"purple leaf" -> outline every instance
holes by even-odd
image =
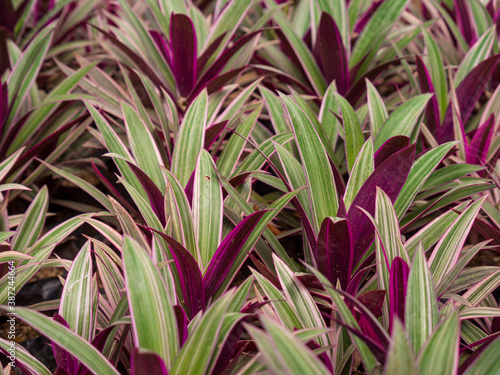
[[[250,235],[267,210],[263,210],[254,213],[243,219],[228,235],[219,246],[210,262],[208,266],[203,280],[205,285],[205,299],[206,301],[217,291],[218,287],[222,284],[234,261]]]
[[[243,66],[232,70],[221,75],[217,76],[209,81],[206,85],[207,92],[210,96],[210,94],[219,90],[241,73],[247,66]],[[195,95],[190,95],[190,101],[196,97]],[[203,87],[199,90],[203,89]]]
[[[198,81],[195,87],[190,94],[190,98],[194,98],[211,80],[217,76],[227,63],[231,57],[235,55],[243,46],[251,40],[262,31],[259,30],[248,34],[241,38],[233,44],[233,46],[226,50],[208,69],[201,77]]]
[[[381,313],[384,300],[386,295],[386,290],[373,290],[366,292],[362,294],[357,298],[375,317],[379,317]]]
[[[374,228],[370,220],[364,213],[361,208],[365,210],[373,216],[375,212],[376,188],[379,187],[388,195],[392,202],[394,202],[406,180],[414,159],[415,145],[413,144],[394,154],[385,160],[370,176],[365,182],[356,196],[349,210],[347,217],[351,225],[353,238],[354,254],[353,264],[356,265],[374,240]]]
[[[213,125],[208,128],[205,132],[205,140],[204,147],[208,152],[211,146],[220,135],[226,127],[228,123],[228,120],[226,120]]]
[[[282,289],[279,279],[268,267],[253,255],[250,252],[249,257],[250,259],[260,273],[270,282],[278,289]]]
[[[457,23],[460,28],[461,32],[469,46],[471,46],[477,41],[477,36],[473,26],[471,18],[472,12],[468,5],[468,1],[460,0],[454,0],[454,3],[456,11]]]
[[[199,76],[204,68],[206,64],[215,51],[217,50],[225,36],[226,36],[226,32],[225,32],[215,39],[205,50],[200,56],[198,59],[197,64],[197,75]]]
[[[346,188],[342,176],[339,171],[337,167],[331,158],[329,158],[330,165],[332,169],[332,171],[334,175],[334,180],[337,192],[339,196],[344,196]]]
[[[33,13],[34,22],[35,24],[39,22],[43,16],[49,12],[54,6],[54,0],[37,0],[35,6]]]
[[[440,125],[440,114],[436,96],[434,94],[429,101],[426,108],[426,116],[429,129],[434,136],[437,130]],[[418,75],[421,91],[423,93],[431,93],[435,94],[435,90],[431,79],[427,69],[425,65],[419,56],[416,56],[416,62]]]
[[[401,257],[395,257],[392,263],[390,270],[389,293],[390,308],[389,315],[390,326],[391,328],[395,317],[398,317],[404,324],[406,294],[409,272],[409,268],[406,262]]]
[[[466,162],[470,164],[474,164],[483,165],[486,163],[486,159],[488,152],[493,133],[493,127],[495,123],[495,118],[493,113],[486,121],[486,122],[479,126],[473,137],[469,148],[466,157]]]
[[[2,132],[5,122],[9,114],[8,97],[8,88],[7,84],[2,84],[0,81],[0,134],[1,136]]]
[[[175,305],[174,308],[174,312],[175,312],[178,329],[179,339],[180,348],[182,348],[188,337],[188,319],[184,309],[177,305]]]
[[[148,197],[151,204],[151,208],[158,218],[163,227],[166,225],[165,208],[164,196],[154,182],[150,179],[148,175],[142,171],[139,167],[127,161],[127,163],[134,173],[140,182],[146,193]]]
[[[491,241],[490,245],[500,246],[500,231],[481,219],[477,217],[476,218],[473,224],[473,228],[486,239],[491,239]]]
[[[59,367],[58,367],[57,366],[55,373],[54,371],[54,375],[73,375],[69,373],[63,368]]]
[[[460,117],[465,124],[472,113],[476,103],[479,99],[484,91],[494,71],[500,57],[500,55],[495,55],[482,62],[473,69],[463,80],[459,85],[456,91],[457,99],[460,111]],[[439,143],[444,143],[453,140],[454,136],[453,125],[453,106],[449,103],[442,126],[438,128],[437,139]]]
[[[92,345],[98,350],[102,353],[103,350],[110,333],[112,332],[114,328],[113,326],[109,326],[97,334],[92,341]],[[91,375],[92,373],[87,367],[82,364],[80,364],[77,374],[80,375]]]
[[[353,247],[351,230],[349,221],[344,219],[335,222],[328,217],[323,220],[318,237],[315,255],[318,270],[328,278],[332,285],[336,285],[339,279],[342,289],[345,290],[350,280],[353,264]]]
[[[410,141],[408,137],[404,136],[394,136],[386,141],[377,151],[374,156],[374,165],[375,169],[380,165],[388,158],[397,152],[409,146]]]
[[[178,87],[179,93],[182,97],[187,97],[196,83],[197,73],[197,41],[194,27],[189,17],[183,14],[177,14],[171,13],[170,34],[173,61],[172,68],[176,81]]]
[[[168,43],[163,35],[159,32],[155,30],[150,30],[150,34],[157,46],[166,61],[171,68],[172,66],[172,53],[170,45]]]
[[[151,352],[141,352],[137,349],[135,349],[132,354],[131,359],[131,375],[169,375],[164,362],[158,354]]]
[[[195,316],[200,310],[204,308],[204,289],[202,275],[198,265],[196,261],[193,257],[184,247],[184,246],[166,234],[153,230],[156,233],[162,237],[167,243],[171,251],[176,267],[178,274],[183,296],[183,302],[188,310],[188,316],[191,318]]]
[[[194,187],[194,182],[196,171],[197,170],[193,170],[193,171],[184,190],[186,195],[186,197],[190,206],[192,207],[192,203]]]
[[[342,96],[346,94],[349,84],[349,75],[348,62],[345,47],[343,43],[342,38],[333,18],[328,14],[323,11],[318,27],[316,44],[314,48],[314,54],[326,79],[327,84],[335,80],[337,89]]]
[[[499,339],[499,334],[493,334],[483,339],[468,346],[468,348],[474,347],[480,344],[482,344],[480,347],[473,351],[473,352],[460,366],[458,370],[459,375],[463,374],[467,369],[467,368],[475,362],[484,350],[495,341]]]
[[[57,366],[61,368],[71,375],[73,375],[77,373],[79,367],[79,363],[77,359],[73,355],[57,344],[53,341],[51,341],[52,345],[52,348]],[[65,319],[56,312],[53,316],[53,320],[69,329],[69,326]]]

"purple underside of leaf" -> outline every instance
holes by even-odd
[[[316,249],[314,253],[319,271],[328,278],[332,285],[336,285],[339,279],[342,289],[345,290],[350,280],[353,264],[353,248],[351,230],[350,225],[348,220],[340,220],[335,222],[330,218],[325,218],[322,223],[318,237]]]
[[[196,33],[192,22],[189,17],[183,14],[171,14],[170,33],[172,53],[172,68],[176,81],[180,95],[186,98],[196,83],[197,73],[197,42]]]
[[[123,43],[121,42],[115,37],[110,33],[94,25],[90,25],[95,28],[108,38],[114,44],[133,61],[144,74],[157,86],[164,88],[167,93],[172,97],[175,97],[168,87],[165,86],[161,80],[156,74],[152,68],[142,58]]]
[[[267,210],[263,210],[254,213],[243,219],[229,234],[222,242],[217,249],[208,266],[205,274],[203,280],[205,287],[205,300],[207,300],[216,292],[218,288],[224,281],[234,261],[250,235]]]
[[[333,366],[331,361],[325,350],[323,353],[319,354],[319,357],[325,365],[328,370],[333,374]],[[318,343],[312,340],[307,343],[307,345],[310,349],[314,351],[322,348]]]
[[[0,81],[0,134],[2,134],[3,127],[6,120],[9,114],[8,97],[8,88],[7,84],[2,84]],[[1,71],[0,74],[2,73]]]
[[[192,207],[193,194],[194,188],[194,181],[196,173],[196,168],[192,173],[184,190],[187,199],[190,206]]]
[[[406,294],[409,272],[409,268],[406,262],[401,257],[396,257],[393,261],[391,266],[390,273],[389,295],[390,307],[390,325],[391,329],[395,317],[398,317],[404,324]]]
[[[186,314],[183,308],[175,304],[174,308],[174,312],[176,316],[177,326],[178,326],[179,342],[180,348],[182,348],[188,337],[188,319]]]
[[[160,51],[168,65],[172,67],[172,53],[171,48],[169,44],[166,40],[162,33],[159,32],[155,30],[150,30],[150,34],[154,41],[156,45]]]
[[[490,245],[500,246],[500,231],[481,219],[476,217],[475,222],[474,220],[473,228],[486,239],[491,239],[491,241]]]
[[[377,289],[378,290],[372,290],[364,293],[360,295],[357,299],[376,317],[380,316],[385,296],[386,296],[386,291]]]
[[[375,251],[369,255],[358,269],[352,276],[352,278],[346,290],[346,292],[352,295],[357,294],[358,288],[361,283],[363,279],[367,274],[370,269],[376,267],[373,263],[375,259]]]
[[[37,0],[35,4],[34,10],[33,13],[34,22],[35,24],[39,22],[44,15],[51,10],[54,6],[54,0]]]
[[[409,146],[410,141],[408,137],[404,136],[396,136],[389,139],[384,143],[382,145],[377,151],[374,156],[374,165],[375,169],[391,156],[405,148]]]
[[[438,104],[436,96],[434,94],[429,101],[426,108],[426,116],[428,127],[432,134],[435,135],[438,127],[440,124],[440,116]],[[427,69],[425,65],[419,56],[416,56],[416,62],[418,75],[421,91],[423,93],[430,93],[435,94],[435,90],[431,79]]]
[[[460,366],[458,370],[459,375],[463,374],[469,366],[473,364],[480,356],[483,351],[490,345],[495,341],[500,339],[500,334],[493,334],[483,339],[468,346],[467,348],[471,348],[481,344],[481,346],[474,351]]]
[[[277,288],[281,290],[281,285],[279,281],[279,279],[268,267],[252,254],[250,252],[249,257],[250,259],[260,273]]]
[[[209,81],[205,86],[209,95],[212,93],[222,89],[228,83],[240,74],[244,70],[248,67],[246,65],[241,67],[237,68],[227,72],[219,75]],[[196,97],[203,88],[202,86],[194,97]]]
[[[98,350],[102,352],[105,346],[107,340],[110,334],[113,330],[114,328],[113,326],[109,326],[97,334],[92,341],[92,345]],[[91,375],[92,373],[87,367],[82,364],[81,363],[78,369],[77,375]]]
[[[463,80],[459,85],[456,91],[457,99],[460,111],[460,118],[465,124],[472,113],[476,103],[479,99],[484,91],[494,71],[500,57],[500,55],[495,55],[482,62],[471,71]],[[438,128],[437,139],[440,144],[447,142],[452,141],[454,137],[453,124],[453,107],[451,103],[448,106],[442,126]]]
[[[184,247],[184,246],[166,234],[153,230],[157,234],[166,241],[169,247],[176,266],[183,295],[184,303],[188,311],[188,316],[191,318],[195,316],[199,311],[203,309],[205,305],[204,290],[204,285],[202,275],[198,265],[196,261],[193,257]]]
[[[164,362],[158,354],[150,352],[141,352],[137,349],[135,349],[132,354],[131,361],[131,375],[168,375],[168,372]]]
[[[220,57],[216,60],[199,79],[189,96],[190,97],[194,97],[212,80],[217,76],[227,63],[240,49],[262,31],[258,30],[248,34],[242,37],[235,42],[233,46],[224,51]]]
[[[383,0],[373,1],[370,7],[363,15],[359,20],[355,26],[353,30],[356,33],[361,33],[364,28],[371,18],[376,11],[385,0]]]
[[[455,7],[458,26],[460,27],[461,32],[469,46],[471,46],[477,41],[477,36],[472,23],[473,21],[471,20],[472,12],[468,6],[466,0],[454,0]]]
[[[286,36],[280,29],[276,29],[276,34],[280,41],[280,46],[282,50],[285,54],[292,62],[295,66],[301,73],[303,77],[307,77],[307,76],[306,72],[305,72],[300,60],[292,46]]]
[[[356,104],[365,93],[366,95],[366,79],[374,83],[377,78],[392,65],[399,62],[401,59],[397,58],[387,62],[380,65],[372,69],[366,73],[361,77],[353,83],[351,85],[345,96],[345,98],[351,105],[355,106]],[[356,76],[355,69],[352,69],[349,74],[352,80]],[[360,66],[356,67],[359,69]]]
[[[235,355],[238,351],[238,345],[237,345],[241,338],[243,331],[243,326],[240,320],[234,327],[227,337],[222,348],[219,353],[216,363],[212,371],[212,374],[223,374],[231,361],[231,360],[235,358]]]
[[[351,225],[353,238],[354,254],[353,264],[356,265],[374,240],[374,228],[370,220],[361,209],[365,210],[373,216],[375,212],[376,188],[379,187],[388,195],[392,202],[394,202],[406,180],[414,159],[415,145],[413,144],[394,154],[388,158],[374,171],[363,185],[354,200],[349,210],[347,217]]]
[[[205,132],[205,138],[204,147],[208,152],[212,145],[215,141],[225,129],[228,123],[228,120],[227,120],[215,124],[207,128]]]
[[[334,175],[334,180],[336,188],[338,195],[343,196],[345,195],[345,189],[346,189],[342,176],[339,171],[337,167],[331,158],[328,158],[332,171]]]
[[[54,356],[57,366],[61,368],[70,374],[76,374],[79,367],[79,361],[70,353],[53,341],[51,339],[52,348]],[[53,320],[69,329],[69,325],[62,316],[57,313],[53,314]]]
[[[468,154],[466,156],[466,162],[470,164],[474,164],[483,165],[485,164],[491,141],[493,133],[493,127],[495,123],[495,117],[492,113],[489,118],[486,121],[486,122],[479,126],[473,137],[470,145]]]
[[[326,79],[327,84],[335,80],[337,89],[341,95],[345,95],[349,85],[349,77],[348,62],[345,47],[343,43],[342,38],[333,18],[328,14],[323,12],[321,16],[318,28],[316,44],[314,48],[314,54]]]
[[[203,70],[206,64],[210,58],[213,54],[219,47],[227,33],[228,32],[224,32],[211,43],[200,56],[198,59],[197,64],[197,75],[199,76]]]
[[[164,196],[154,182],[150,179],[148,175],[142,171],[139,167],[127,161],[127,163],[137,177],[148,196],[151,206],[151,207],[158,218],[163,227],[166,225],[165,208]]]

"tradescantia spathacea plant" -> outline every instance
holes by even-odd
[[[498,5],[493,1],[297,1],[292,4],[278,1],[146,1],[110,3],[77,2],[75,8],[60,2],[33,2],[33,30],[17,29],[19,50],[31,47],[40,62],[13,116],[12,103],[3,101],[2,124],[21,123],[18,144],[11,145],[0,168],[2,180],[31,159],[22,145],[35,146],[36,138],[22,138],[24,121],[40,111],[49,130],[57,129],[55,139],[69,129],[66,102],[83,123],[77,136],[58,139],[62,151],[75,141],[93,157],[83,160],[100,184],[82,179],[65,159],[45,158],[38,168],[81,189],[96,203],[92,206],[51,198],[46,186],[20,172],[0,188],[33,200],[24,214],[8,218],[2,240],[1,263],[16,259],[20,288],[41,268],[55,266],[65,270],[61,299],[17,308],[18,317],[51,340],[58,374],[258,374],[430,373],[455,374],[495,373],[500,313],[494,292],[500,284],[499,265],[471,266],[477,255],[500,246],[498,135]],[[32,109],[32,87],[49,54],[69,85]],[[51,256],[55,245],[84,223],[94,230],[73,260]],[[85,212],[44,234],[42,230],[50,202]],[[53,372],[32,354],[18,346],[17,367],[27,374],[49,374]],[[6,98],[16,81],[6,73],[1,86]],[[78,26],[69,38],[62,31],[66,22]],[[85,10],[78,19],[67,15],[76,9]],[[45,21],[34,10],[50,9]],[[58,27],[43,23],[61,16]],[[7,350],[10,342],[1,339],[0,348]],[[35,52],[45,42],[48,52]]]

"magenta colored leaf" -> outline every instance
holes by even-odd
[[[323,220],[318,237],[315,255],[317,266],[319,271],[328,278],[332,285],[336,285],[339,279],[342,289],[345,291],[350,280],[353,264],[353,248],[351,228],[348,220],[343,219],[336,222],[327,217]]]
[[[328,158],[332,171],[334,175],[334,180],[336,188],[338,195],[343,196],[345,195],[345,191],[346,189],[343,178],[339,171],[337,167],[331,158]]]
[[[437,130],[440,125],[440,114],[437,99],[434,94],[429,101],[426,108],[426,116],[428,127],[432,134],[435,135]],[[435,94],[435,90],[431,79],[427,69],[425,65],[419,56],[417,56],[416,61],[417,69],[421,92],[424,93],[431,93]]]
[[[486,121],[486,122],[479,126],[475,133],[473,137],[466,156],[466,162],[471,164],[485,165],[487,155],[489,150],[490,143],[493,135],[493,127],[495,123],[495,117],[492,113],[489,118]]]
[[[497,65],[500,55],[495,55],[482,62],[473,69],[463,80],[459,85],[456,91],[457,98],[460,111],[460,117],[464,123],[466,123],[475,107],[476,102],[478,101],[485,89]],[[442,126],[438,128],[437,137],[438,142],[443,143],[453,140],[454,136],[453,127],[453,106],[450,104],[447,109],[445,117]]]
[[[107,340],[111,332],[112,332],[114,328],[113,326],[109,326],[103,330],[96,335],[92,341],[92,345],[98,350],[102,352],[105,346]],[[78,375],[92,375],[92,373],[87,367],[82,364],[80,364],[77,374]]]
[[[406,294],[409,272],[409,268],[406,262],[401,257],[395,257],[392,263],[390,270],[389,293],[390,309],[389,314],[390,328],[395,317],[398,317],[404,324],[405,308]]]
[[[172,53],[170,45],[168,43],[162,33],[159,32],[155,30],[150,30],[150,34],[157,46],[166,61],[171,68],[172,66]]]
[[[372,2],[370,7],[363,15],[359,20],[355,26],[353,31],[356,33],[361,33],[364,28],[371,18],[376,11],[384,1],[385,0],[380,0]]]
[[[413,144],[394,154],[385,160],[370,176],[365,182],[356,196],[348,212],[347,217],[350,223],[353,237],[354,255],[353,265],[356,265],[374,240],[374,228],[370,220],[361,209],[365,210],[373,216],[375,212],[376,188],[379,187],[388,195],[392,202],[394,202],[406,180],[414,159],[415,149],[415,145]]]
[[[158,218],[163,227],[166,225],[165,209],[165,205],[164,196],[156,185],[147,174],[143,172],[140,168],[133,164],[127,161],[127,163],[137,177],[148,196],[152,209]]]
[[[247,43],[251,40],[258,34],[262,31],[258,30],[248,34],[238,40],[217,59],[199,79],[195,87],[191,92],[190,97],[194,97],[213,79],[217,76],[227,63],[231,57],[232,57]]]
[[[380,165],[388,158],[397,152],[409,146],[410,141],[408,137],[404,136],[394,136],[386,141],[377,151],[374,156],[374,165],[375,169]]]
[[[203,279],[205,286],[205,301],[214,294],[225,279],[233,263],[243,246],[254,229],[267,210],[263,210],[254,213],[243,219],[228,235],[219,246],[209,264]]]
[[[204,289],[202,275],[198,265],[196,261],[193,257],[184,247],[184,246],[166,234],[153,230],[156,233],[162,237],[167,243],[171,251],[179,277],[179,281],[181,286],[183,298],[183,302],[187,309],[187,313],[190,318],[194,317],[198,312],[204,308]]]
[[[470,47],[476,42],[477,38],[476,32],[472,24],[473,20],[472,18],[471,20],[472,12],[467,3],[469,1],[461,0],[454,0],[454,3],[456,11],[457,22],[463,36]]]
[[[0,134],[2,134],[2,131],[5,124],[5,122],[9,114],[8,97],[8,88],[7,84],[2,84],[0,81]]]
[[[168,375],[168,372],[164,362],[158,354],[151,352],[141,352],[137,349],[135,349],[132,354],[131,359],[131,375]]]
[[[250,252],[249,257],[250,259],[260,273],[270,282],[277,288],[280,289],[282,288],[278,277],[270,270],[268,266],[263,263],[253,255]]]
[[[194,181],[196,173],[196,170],[193,170],[193,171],[184,190],[186,195],[186,197],[190,206],[192,207],[192,203],[194,187]]]
[[[204,51],[200,56],[198,59],[197,64],[197,76],[199,76],[204,68],[209,59],[213,54],[219,47],[222,41],[226,35],[226,31],[225,33],[223,33],[212,42]]]
[[[33,13],[34,22],[35,24],[39,22],[43,16],[49,12],[54,6],[54,0],[37,0],[35,4],[34,10]]]
[[[337,213],[337,217],[342,218],[346,218],[347,216],[347,212],[343,197],[341,196],[339,196],[339,207]]]
[[[73,355],[57,344],[53,341],[51,341],[52,345],[52,349],[57,366],[61,368],[71,375],[76,374],[78,370],[79,366],[79,362]],[[57,313],[53,314],[53,320],[69,329],[69,325],[62,316]]]
[[[210,94],[219,90],[223,88],[226,84],[232,80],[242,72],[248,66],[244,66],[232,70],[225,73],[217,76],[209,81],[206,85],[207,92],[210,96]],[[199,92],[204,88],[202,86],[196,95],[191,95],[190,100],[196,97]]]
[[[171,14],[170,32],[172,55],[172,68],[179,92],[182,97],[187,97],[196,83],[197,73],[197,42],[195,29],[189,17],[183,14]]]
[[[500,231],[478,217],[477,216],[473,224],[473,228],[486,239],[491,239],[490,245],[500,246]]]
[[[54,375],[73,375],[69,373],[63,368],[59,367],[58,367],[57,366],[55,373],[54,371]]]
[[[176,316],[176,319],[178,328],[179,340],[180,348],[182,348],[188,337],[188,319],[186,314],[183,308],[175,304],[174,308],[174,312]]]
[[[228,123],[228,120],[226,120],[213,125],[207,128],[205,132],[205,140],[204,147],[208,152],[211,146],[220,135],[226,127]]]
[[[316,44],[314,47],[314,54],[325,77],[328,84],[335,80],[338,92],[342,95],[346,94],[349,84],[349,73],[348,62],[345,47],[343,43],[342,38],[333,18],[328,14],[323,12],[321,16],[318,28]]]

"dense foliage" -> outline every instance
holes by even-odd
[[[500,264],[478,265],[470,261],[500,248],[500,43],[500,2],[495,0],[298,0],[286,2],[271,0],[9,0],[0,2],[0,306],[5,317],[9,311],[51,340],[58,374],[298,374],[497,374],[500,367],[500,307],[494,292],[500,285]],[[15,294],[43,269],[65,269],[61,298],[23,306],[12,303]],[[17,344],[14,369],[7,365],[3,373],[52,374],[40,360]],[[77,230],[85,240],[74,259],[59,257],[55,251]],[[65,207],[73,216],[49,226],[51,213]],[[0,349],[9,357],[10,339],[1,338]],[[62,180],[73,194],[56,193]]]

